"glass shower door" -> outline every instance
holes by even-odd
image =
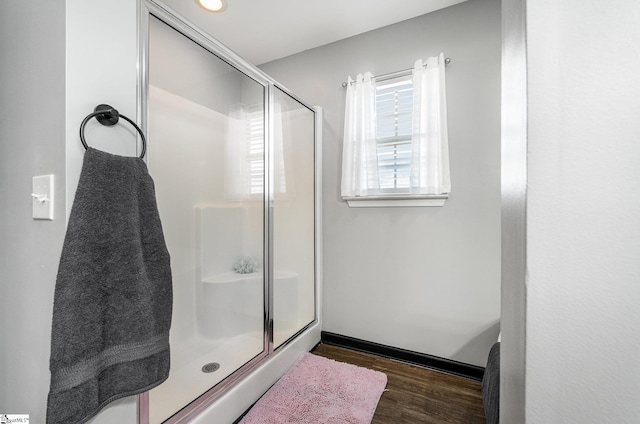
[[[158,19],[151,16],[149,50],[149,168],[155,182],[159,210],[171,259],[174,293],[173,316],[171,334],[171,371],[168,381],[151,391],[149,397],[150,423],[163,422],[246,364],[266,354],[265,332],[264,217],[265,87]]]
[[[315,112],[275,86],[273,92],[272,144],[273,166],[273,293],[273,344],[276,349],[315,320],[315,182]]]

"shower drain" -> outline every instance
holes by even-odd
[[[205,373],[211,373],[216,371],[220,368],[220,364],[215,362],[205,364],[202,368],[202,371]]]

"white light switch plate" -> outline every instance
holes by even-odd
[[[53,220],[54,216],[54,210],[53,206],[54,202],[54,174],[49,175],[35,176],[32,179],[32,213],[33,219]]]

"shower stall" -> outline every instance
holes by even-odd
[[[283,350],[314,330],[314,337],[318,338],[317,213],[317,134],[319,110],[306,105],[272,79],[169,10],[151,1],[141,4],[142,117],[146,116],[149,170],[155,181],[158,206],[171,259],[174,296],[171,336],[171,371],[168,380],[139,399],[139,423],[182,423],[243,381],[250,380],[253,371],[266,365]]]

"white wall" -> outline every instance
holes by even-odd
[[[637,328],[640,320],[640,91],[638,46],[640,42],[640,3],[635,1],[566,0],[562,1],[530,1],[527,5],[529,128],[529,163],[527,211],[527,252],[528,272],[526,374],[526,423],[640,423],[640,333]]]
[[[260,67],[310,103],[322,105],[325,111],[323,160],[324,265],[324,330],[371,341],[484,366],[489,348],[497,337],[500,306],[500,2],[496,0],[474,0],[266,64]],[[351,209],[339,198],[344,100],[343,81],[359,72],[370,71],[375,75],[411,68],[416,59],[435,55],[441,51],[452,58],[447,74],[452,193],[444,208],[381,208]]]

